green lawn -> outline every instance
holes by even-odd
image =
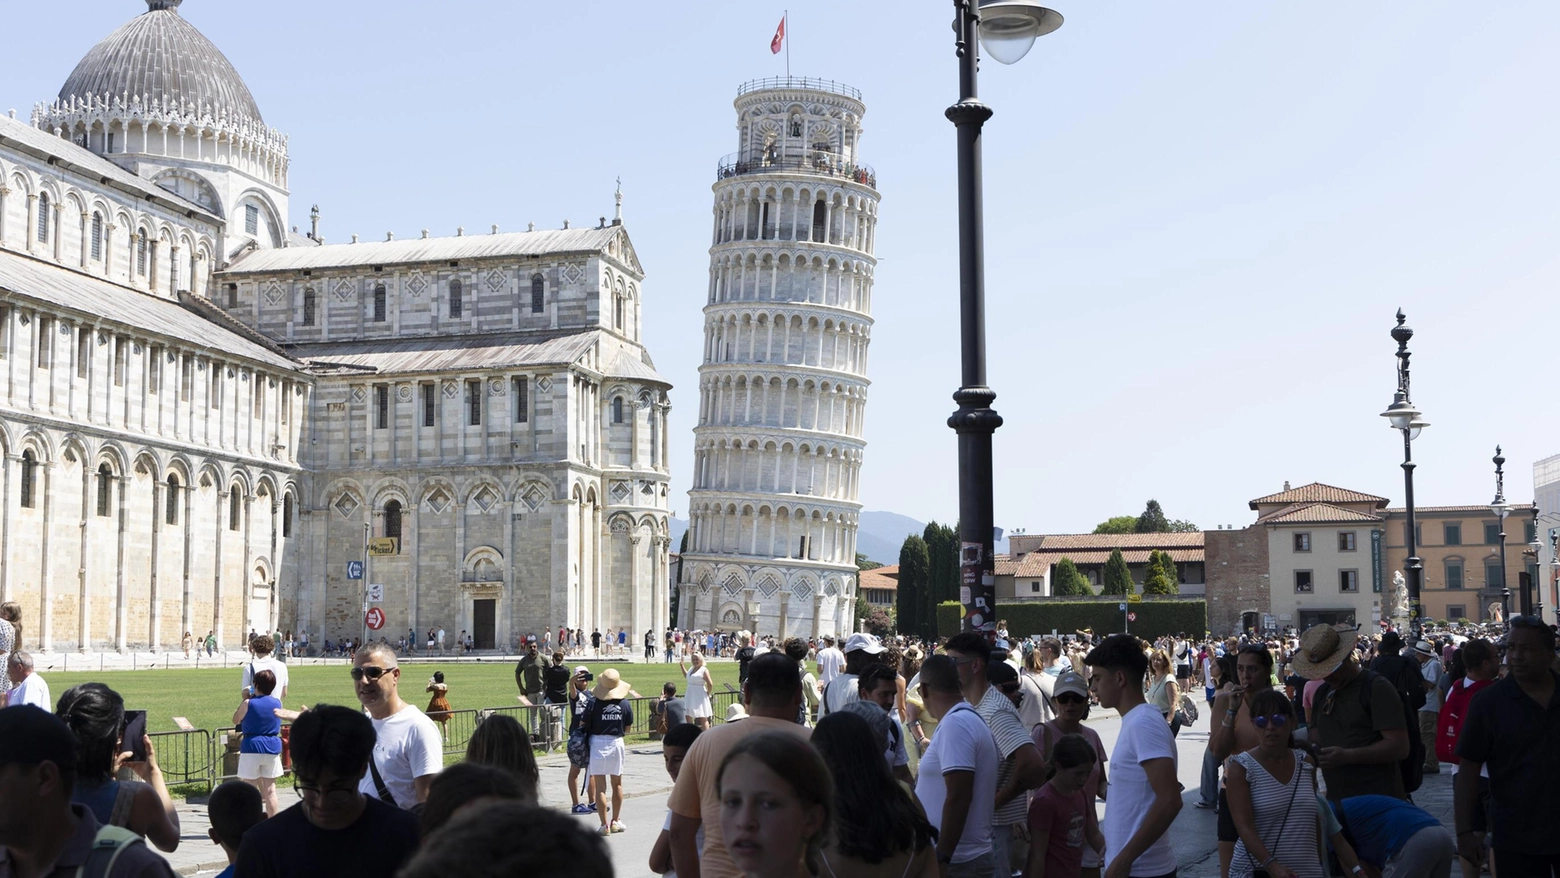
[[[175,731],[174,716],[185,716],[195,728],[213,730],[231,726],[232,713],[238,707],[241,669],[231,667],[224,669],[161,669],[130,671],[52,672],[45,677],[56,701],[65,690],[80,683],[96,681],[107,684],[122,695],[128,708],[147,710],[150,731]],[[434,670],[444,671],[451,707],[456,710],[512,706],[518,704],[513,662],[403,663],[400,689],[403,699],[425,708],[430,697],[423,691]],[[292,709],[322,703],[357,705],[347,664],[290,666],[289,691],[283,705]],[[608,662],[585,662],[594,674],[614,666],[641,696],[658,695],[664,682],[677,682],[680,693],[685,687],[675,664],[616,664]],[[717,692],[737,683],[737,664],[729,661],[709,664]]]

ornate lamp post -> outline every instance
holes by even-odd
[[[978,99],[977,79],[980,44],[998,62],[1011,65],[1024,57],[1036,38],[1058,29],[1063,16],[1030,0],[954,0],[956,45],[960,74],[960,100],[944,112],[956,127],[960,263],[961,385],[953,396],[959,407],[947,422],[958,434],[960,533],[960,599],[963,606],[963,626],[966,630],[995,631],[995,608],[992,435],[1003,419],[990,407],[996,395],[987,384],[985,346],[981,129],[993,111]]]
[[[1396,315],[1397,325],[1391,330],[1391,336],[1398,344],[1397,388],[1391,405],[1382,414],[1393,428],[1399,430],[1403,435],[1405,485],[1407,569],[1406,586],[1408,594],[1411,638],[1415,641],[1421,639],[1423,609],[1421,604],[1422,562],[1418,556],[1413,487],[1414,464],[1411,452],[1411,443],[1429,423],[1422,419],[1422,414],[1410,401],[1410,354],[1407,345],[1415,333],[1405,323],[1405,314],[1399,309]]]
[[[1491,512],[1496,515],[1500,523],[1499,542],[1499,555],[1500,585],[1502,597],[1502,611],[1508,630],[1513,609],[1510,600],[1511,595],[1506,566],[1506,541],[1505,522],[1511,510],[1510,504],[1505,500],[1503,490],[1503,466],[1505,459],[1502,454],[1501,447],[1497,446],[1495,455],[1492,459],[1495,467],[1497,485],[1495,498],[1490,505]]]
[[[1524,615],[1531,614],[1542,621],[1542,592],[1541,573],[1539,565],[1543,546],[1538,536],[1540,515],[1537,501],[1532,504],[1532,537],[1527,546],[1533,557],[1532,571],[1528,585],[1524,590],[1523,598],[1521,603]]]

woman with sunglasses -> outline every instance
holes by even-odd
[[[1042,763],[1048,766],[1052,764],[1054,747],[1066,735],[1080,735],[1094,748],[1096,758],[1082,789],[1084,800],[1092,810],[1096,799],[1105,800],[1108,783],[1105,767],[1106,752],[1099,734],[1083,722],[1089,712],[1088,684],[1082,676],[1072,671],[1064,671],[1056,679],[1052,694],[1057,712],[1055,718],[1034,726],[1031,736],[1042,757]],[[1099,878],[1103,864],[1098,852],[1084,845],[1081,874],[1085,878]]]
[[[1177,735],[1181,726],[1177,715],[1180,695],[1178,685],[1174,676],[1174,666],[1169,654],[1164,648],[1156,647],[1150,652],[1149,673],[1149,687],[1146,697],[1147,702],[1154,705],[1161,713],[1169,724],[1173,736]]]
[[[1210,733],[1209,749],[1224,768],[1227,779],[1232,756],[1257,747],[1261,731],[1254,724],[1254,699],[1265,691],[1271,691],[1271,655],[1261,643],[1252,643],[1240,648],[1238,652],[1227,652],[1224,659],[1233,661],[1234,676],[1217,693],[1210,720],[1215,721]],[[1217,837],[1222,876],[1228,878],[1236,843],[1239,839],[1238,830],[1232,819],[1225,789],[1221,784],[1218,801]]]
[[[1258,731],[1259,745],[1230,759],[1226,775],[1227,800],[1239,833],[1229,874],[1233,878],[1265,875],[1275,878],[1322,878],[1326,874],[1319,855],[1317,769],[1308,752],[1293,746],[1292,734],[1295,724],[1292,701],[1280,690],[1267,689],[1252,699],[1253,723]],[[1352,849],[1340,833],[1331,836],[1340,861],[1351,876],[1363,873]]]

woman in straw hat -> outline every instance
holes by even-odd
[[[592,692],[595,699],[584,722],[589,756],[588,776],[601,824],[599,833],[604,836],[623,831],[627,828],[620,819],[623,801],[621,779],[625,752],[624,737],[633,724],[632,707],[624,699],[636,694],[615,668],[602,671]],[[611,786],[611,812],[608,811],[607,786],[609,778]]]

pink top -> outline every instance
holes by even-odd
[[[1085,838],[1085,808],[1093,799],[1086,799],[1083,791],[1069,795],[1059,792],[1052,783],[1046,783],[1033,795],[1028,812],[1028,825],[1033,838],[1039,833],[1047,833],[1045,872],[1046,876],[1075,876],[1080,874]]]

